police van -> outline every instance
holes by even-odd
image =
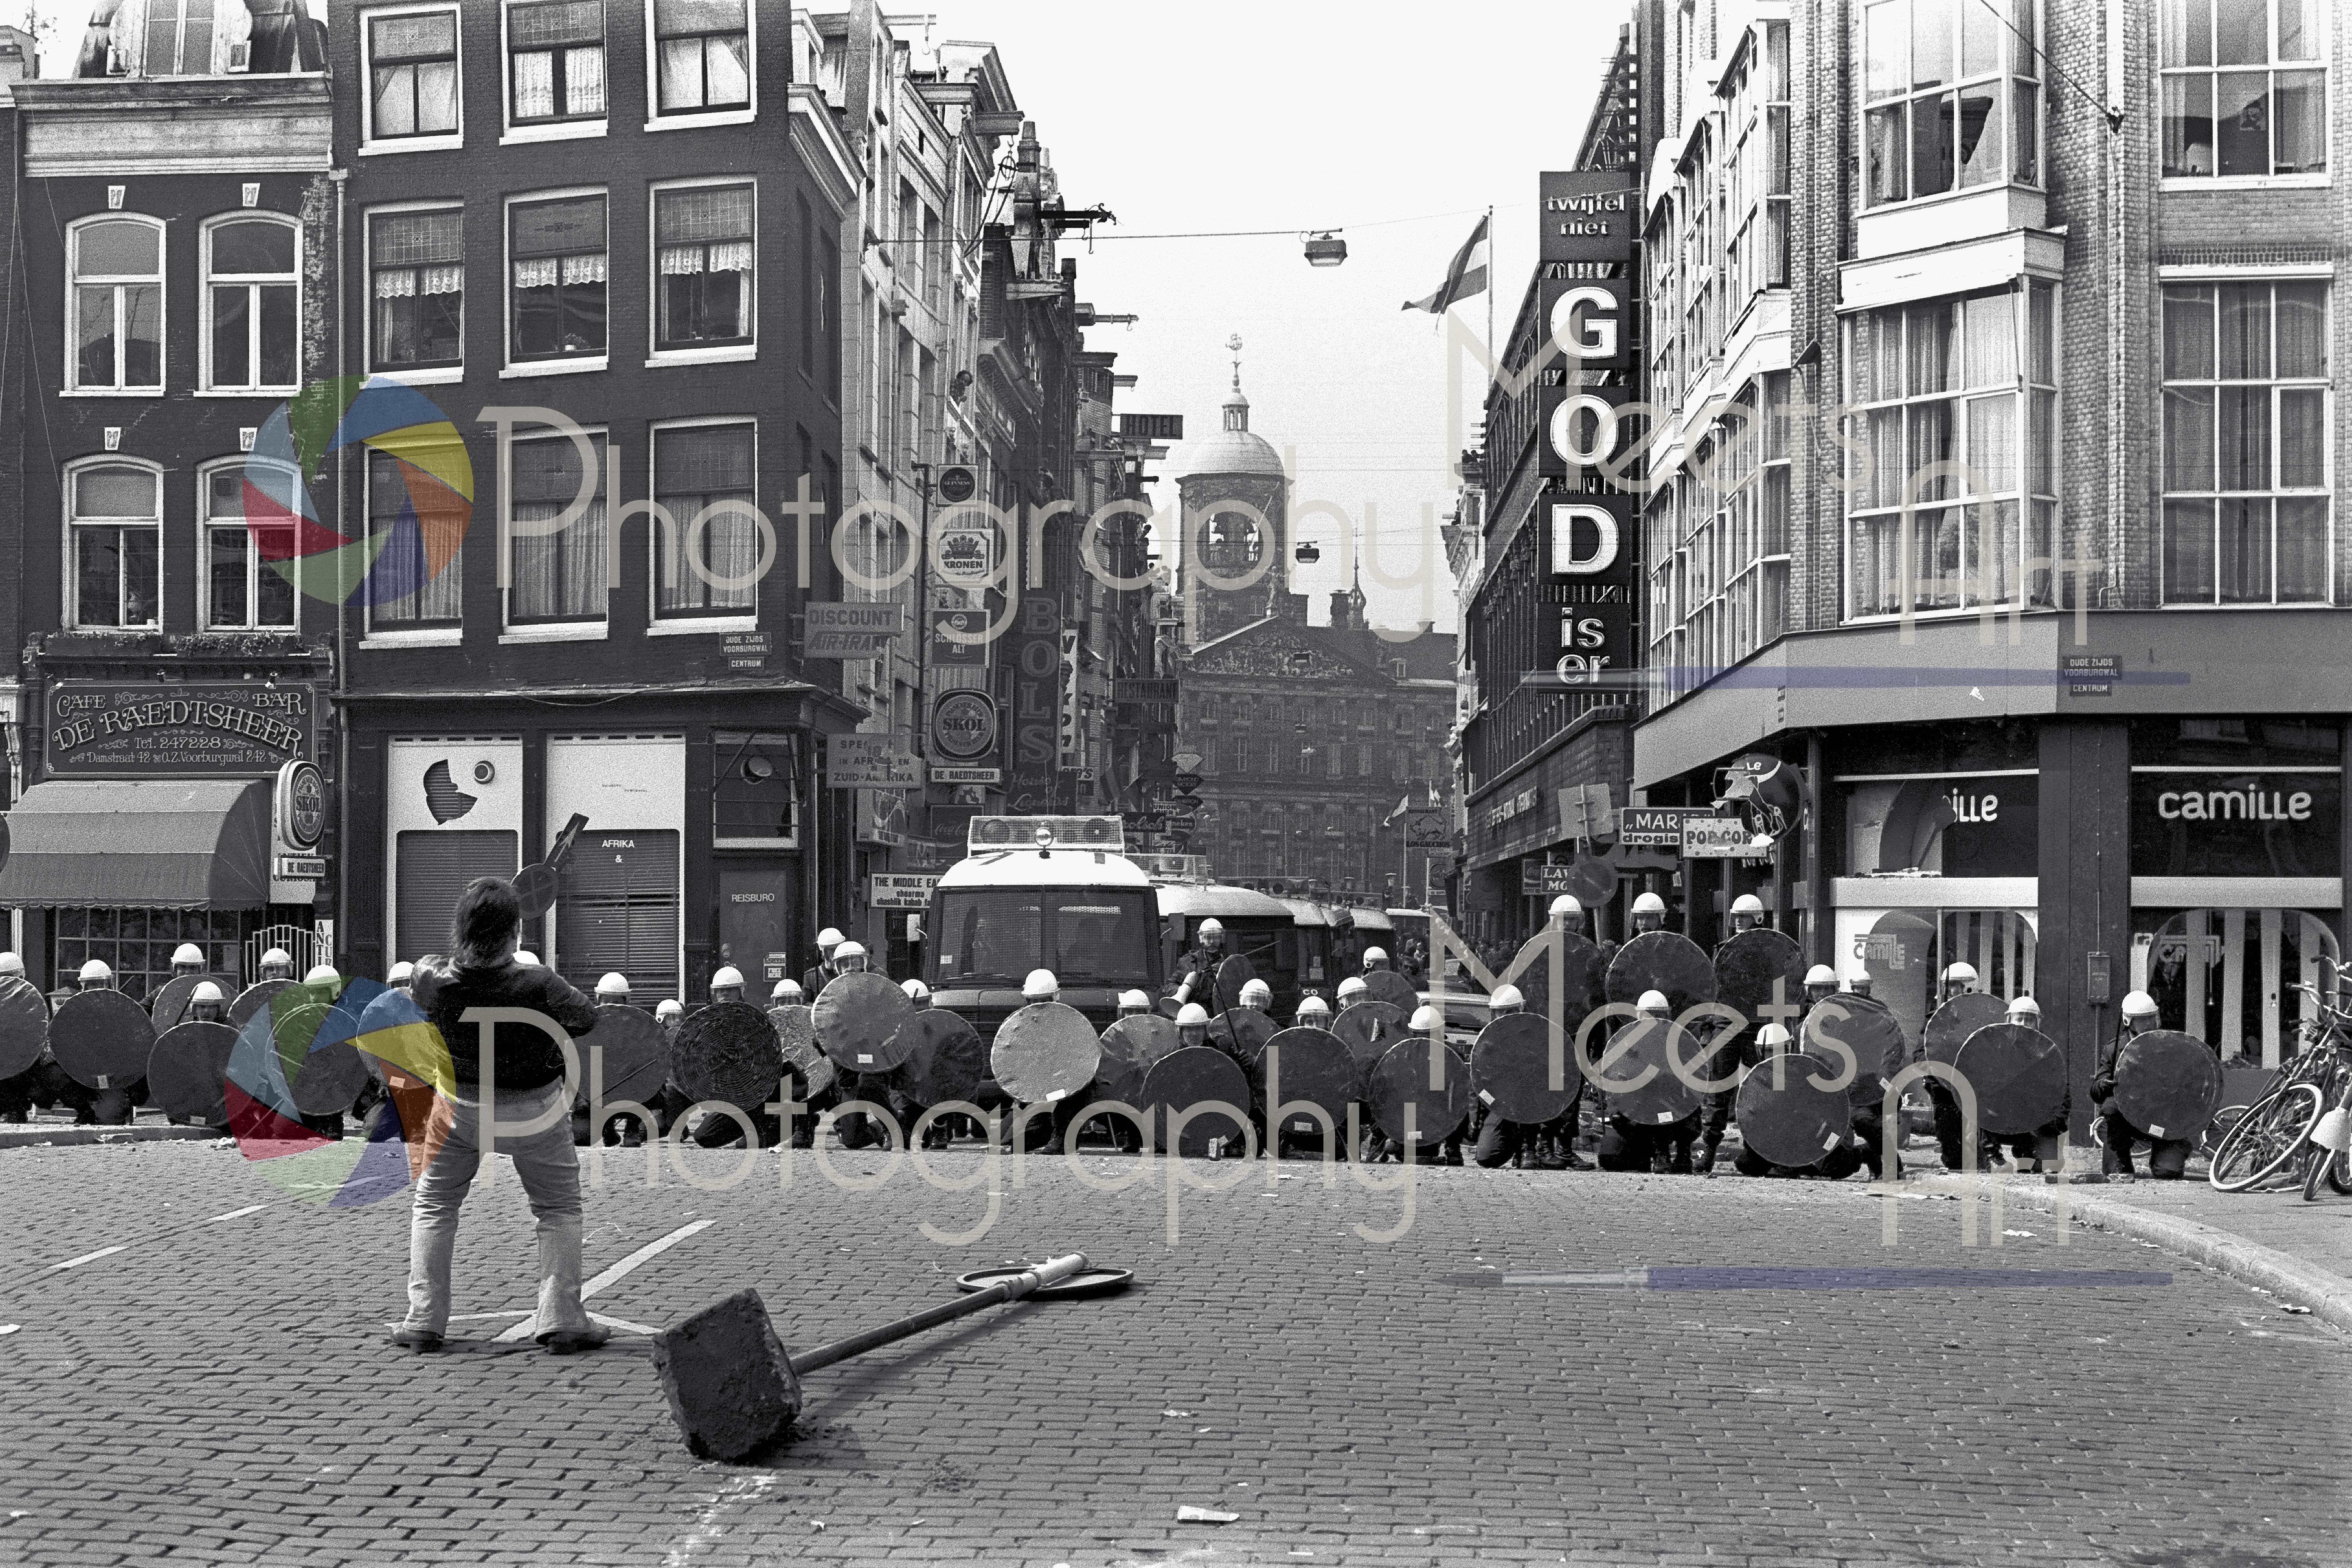
[[[1123,825],[1116,816],[976,816],[968,827],[966,857],[939,877],[926,918],[923,969],[934,1005],[971,1021],[985,1043],[992,1043],[998,1025],[1024,1004],[1021,986],[1032,970],[1049,969],[1059,981],[1061,1001],[1083,1013],[1099,1030],[1116,1020],[1119,993],[1135,988],[1157,998],[1165,974],[1158,903],[1150,879],[1125,855]]]

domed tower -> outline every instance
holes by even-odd
[[[1192,446],[1184,472],[1178,478],[1184,532],[1178,552],[1178,587],[1186,624],[1186,642],[1196,647],[1272,616],[1306,622],[1307,598],[1291,591],[1288,557],[1284,548],[1289,481],[1273,445],[1249,428],[1250,402],[1239,386],[1239,358],[1235,358],[1232,388],[1223,404],[1221,429]],[[1242,342],[1235,336],[1226,345],[1237,354]],[[1246,587],[1223,586],[1244,579]]]

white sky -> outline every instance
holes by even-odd
[[[1472,0],[1449,5],[1342,3],[1339,0],[1201,0],[1185,6],[1108,6],[1097,0],[950,0],[935,11],[935,37],[997,44],[1014,93],[1053,156],[1069,205],[1106,205],[1119,217],[1091,252],[1074,234],[1081,300],[1141,321],[1089,330],[1088,342],[1141,381],[1120,399],[1128,410],[1183,413],[1192,432],[1214,430],[1231,370],[1224,340],[1238,333],[1254,426],[1293,463],[1295,501],[1328,500],[1360,522],[1376,510],[1378,558],[1399,588],[1364,581],[1375,623],[1454,626],[1453,587],[1433,531],[1424,588],[1416,584],[1422,508],[1441,521],[1454,502],[1443,331],[1401,302],[1433,292],[1482,210],[1496,206],[1494,307],[1506,329],[1533,262],[1537,173],[1571,163],[1627,5],[1624,0]],[[89,0],[39,0],[31,9],[57,24],[43,43],[46,73],[69,69]],[[1308,522],[1323,559],[1293,574],[1322,620],[1328,593],[1345,584],[1336,521]],[[1302,258],[1300,230],[1342,228],[1351,255],[1339,268],[1310,268]],[[1276,228],[1265,237],[1153,240],[1112,236]],[[1487,314],[1483,298],[1456,308],[1455,317],[1483,340]],[[1463,430],[1476,423],[1479,374],[1466,369]],[[1171,505],[1181,447],[1156,488]]]

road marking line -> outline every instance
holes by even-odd
[[[211,1217],[202,1223],[215,1223],[232,1219],[260,1212],[270,1205],[267,1204],[257,1204]]]
[[[129,1244],[119,1244],[52,1265],[52,1269],[68,1269],[128,1250]]]
[[[715,1220],[704,1219],[690,1223],[639,1248],[583,1283],[580,1293],[583,1300],[611,1287],[644,1263],[716,1224]],[[513,1342],[534,1337],[536,1313],[499,1335],[497,1342]]]

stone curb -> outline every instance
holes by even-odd
[[[2000,1201],[2054,1215],[2061,1209],[2084,1224],[2156,1245],[2244,1283],[2267,1290],[2286,1303],[2308,1309],[2314,1317],[2352,1333],[2352,1279],[2277,1249],[2257,1244],[2225,1229],[2193,1220],[2041,1183],[2000,1183]],[[1990,1188],[1990,1184],[1950,1175],[1924,1175],[1915,1180],[1928,1191],[1959,1195]]]
[[[28,1124],[0,1126],[0,1150],[47,1145],[75,1146],[106,1143],[129,1143],[181,1141],[213,1141],[224,1135],[214,1128],[155,1123],[123,1126],[52,1124]]]

